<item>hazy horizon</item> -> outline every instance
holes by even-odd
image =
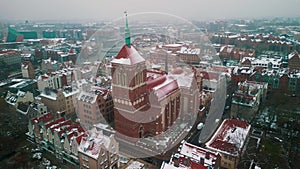
[[[156,0],[148,1],[128,0],[124,1],[116,0],[88,0],[84,1],[74,0],[44,0],[40,1],[32,0],[28,0],[24,1],[20,0],[2,0],[0,3],[1,8],[0,13],[0,20],[53,20],[69,20],[73,21],[94,20],[110,20],[122,17],[125,10],[132,14],[147,12],[160,12],[178,16],[186,19],[197,20],[243,18],[260,18],[283,17],[299,17],[298,7],[300,6],[300,0],[288,0],[284,1],[280,0],[229,0],[225,1],[217,0],[213,0],[209,1],[205,0],[191,0],[187,1],[171,0],[160,1]]]

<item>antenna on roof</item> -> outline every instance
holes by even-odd
[[[130,49],[131,44],[130,37],[130,33],[128,23],[127,15],[127,11],[124,11],[124,12],[126,19],[125,35],[125,43]]]

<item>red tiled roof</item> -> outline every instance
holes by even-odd
[[[184,73],[183,69],[179,67],[174,70],[169,73],[171,74],[180,74]]]
[[[229,69],[227,67],[221,66],[214,66],[212,67],[213,71],[222,72],[229,72]]]
[[[206,71],[202,71],[201,74],[203,75],[202,78],[205,79],[211,80],[214,79],[218,80],[220,75],[220,73],[218,72]]]
[[[79,133],[84,132],[85,132],[85,130],[79,123],[76,123],[72,124],[73,128],[77,128],[78,130],[78,132],[81,132]]]
[[[68,126],[67,127],[63,129],[58,132],[59,136],[62,136],[62,134],[67,132],[71,131],[73,132],[72,133],[68,135],[69,140],[73,135],[77,136],[79,134],[83,132],[85,132],[85,131],[82,126],[78,123],[74,123],[72,124],[71,120],[67,120],[69,121],[65,121],[67,122],[60,127],[64,126]],[[73,131],[72,130],[74,129],[78,129]]]
[[[29,65],[30,62],[29,61],[25,61],[21,64],[25,66]]]
[[[236,98],[246,98],[247,101],[252,101],[253,100],[255,96],[249,95],[248,93],[245,97],[245,94],[241,93],[235,93],[233,97]]]
[[[32,124],[35,124],[37,122],[41,122],[45,123],[50,121],[54,119],[54,116],[49,112],[50,113],[42,114],[44,115],[34,117],[31,121],[32,121]]]
[[[6,50],[4,51],[0,51],[0,54],[4,54],[17,53],[17,51],[15,50]]]
[[[68,140],[70,140],[72,137],[77,135],[78,133],[75,131],[73,131],[67,135]]]
[[[126,45],[124,45],[119,52],[115,58],[116,59],[128,59],[130,60],[130,64],[135,64],[145,61],[145,60],[138,52],[132,44],[131,47],[129,47]]]
[[[180,167],[181,166],[190,166],[190,169],[207,169],[208,167],[203,164],[195,162],[189,159],[184,157],[180,157],[179,160]],[[173,161],[174,163],[174,158]]]
[[[216,140],[209,145],[212,147],[214,147],[219,149],[220,150],[225,151],[231,153],[233,153],[237,151],[238,150],[236,146],[236,145],[227,142],[222,140]]]
[[[76,137],[76,141],[78,145],[79,145],[82,139],[82,137],[86,135],[85,133],[82,134]]]
[[[52,122],[48,123],[45,125],[46,129],[47,129],[53,125],[59,123],[66,120],[64,119],[66,118],[62,117]]]
[[[161,84],[166,80],[166,75],[161,75],[156,78],[150,77],[147,78],[147,83],[146,81],[147,87],[147,89],[149,93],[152,89],[152,88]]]
[[[168,96],[169,94],[177,89],[178,89],[178,84],[176,80],[172,80],[172,81],[164,85],[157,89],[156,90],[155,92],[159,100],[164,97]]]
[[[72,128],[72,126],[68,124],[64,125],[67,127],[62,129],[58,132],[59,137],[60,136],[61,137],[63,133],[65,133],[71,130]],[[70,123],[71,123],[71,122],[70,121]]]
[[[238,151],[238,149],[237,145],[230,143],[227,141],[225,139],[227,132],[230,132],[230,130],[237,127],[247,130],[247,129],[249,126],[250,125],[246,122],[241,120],[235,119],[225,119],[222,124],[214,135],[211,141],[208,141],[211,143],[207,143],[209,147],[215,148],[219,150],[225,151],[229,153],[234,153]]]
[[[65,130],[64,131],[66,132],[72,130],[72,132],[67,135],[67,136],[69,140],[74,136],[82,135],[81,133],[85,132],[84,131],[84,130],[79,123],[74,123]],[[73,130],[73,129],[77,129],[78,130]]]
[[[65,121],[64,121],[53,127],[52,126],[51,130],[53,133],[54,129],[62,127],[62,126],[71,125],[72,121],[71,123],[71,120],[67,120]]]

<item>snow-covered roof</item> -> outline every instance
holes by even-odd
[[[195,49],[185,47],[181,47],[181,51],[180,49],[179,54],[194,54],[199,55],[200,53],[200,49],[199,48],[195,48]]]
[[[47,98],[52,100],[56,100],[57,98],[57,93],[50,89],[47,89],[43,90],[43,92],[39,95],[42,97]]]
[[[167,45],[163,45],[163,47],[170,48],[177,48],[182,46],[182,44],[165,44]]]
[[[127,45],[124,45],[121,49],[117,55],[111,62],[112,63],[122,64],[129,65],[133,65],[142,62],[146,61],[145,60],[138,52],[135,48],[135,47],[131,45],[129,48]]]
[[[227,37],[231,39],[232,39],[240,37],[240,35],[238,34],[234,35],[231,35]]]
[[[124,169],[143,169],[144,168],[144,164],[138,161],[133,161]]]
[[[168,96],[174,91],[178,89],[179,89],[178,86],[177,80],[173,78],[167,76],[167,79],[162,83],[154,87],[153,88],[154,93],[158,98],[158,100],[160,100]]]
[[[109,151],[112,140],[113,137],[104,135],[103,133],[95,130],[88,132],[91,134],[87,137],[83,137],[79,146],[78,147],[78,151],[92,158],[97,160],[99,157],[102,148],[105,151]]]
[[[194,74],[192,72],[188,72],[184,70],[181,68],[177,68],[176,70],[169,72],[169,73],[168,77],[169,76],[177,80],[178,86],[181,88],[188,88],[192,87],[192,83],[194,78]]]
[[[82,90],[78,97],[78,100],[90,103],[93,103],[91,104],[95,103],[96,99],[97,99],[97,95],[95,95],[95,94],[83,91]]]
[[[75,88],[72,88],[71,91],[67,90],[64,90],[63,93],[66,98],[77,94],[78,92],[79,94],[79,89]]]
[[[34,124],[39,122],[43,122],[44,123],[52,121],[54,118],[54,117],[50,112],[48,113],[42,114],[35,117],[31,119],[31,123]]]
[[[178,149],[178,153],[176,153],[172,155],[169,163],[164,162],[161,167],[161,169],[201,169],[214,168],[219,160],[220,160],[220,156],[216,153],[204,148],[202,148],[186,142],[187,141],[182,141],[182,143],[179,147]]]
[[[298,52],[295,51],[293,52],[288,55],[288,59],[290,59],[295,56],[298,56],[299,58],[299,56]]]
[[[180,149],[179,153],[187,157],[194,159],[198,162],[200,163],[200,159],[203,158],[204,160],[204,165],[207,166],[211,166],[215,164],[216,156],[217,158],[217,153],[214,153],[209,150],[194,145],[186,142],[185,142],[180,146],[179,150]]]
[[[233,155],[234,156],[238,156],[244,145],[248,134],[250,130],[251,126],[251,125],[243,121],[236,119],[225,119],[222,123],[221,125],[209,141],[205,144],[208,149],[225,154]]]

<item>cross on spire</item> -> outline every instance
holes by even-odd
[[[131,45],[130,34],[128,23],[127,15],[127,11],[124,12],[126,18],[126,22],[125,33],[125,44],[130,48]]]

